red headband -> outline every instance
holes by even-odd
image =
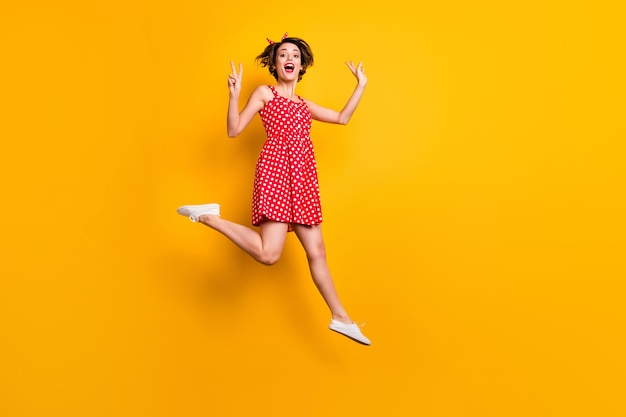
[[[271,45],[275,43],[275,42],[268,38],[266,38],[269,44]],[[281,41],[287,38],[288,36],[288,35],[286,31],[281,40]]]

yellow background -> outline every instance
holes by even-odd
[[[2,150],[1,154],[0,415],[5,416],[468,416],[623,416],[626,369],[624,331],[624,231],[624,12],[614,1],[389,1],[241,2],[105,0],[99,1],[32,1],[3,4],[0,20]],[[356,83],[343,61],[363,60],[371,83],[349,126],[313,124],[313,135],[318,157],[329,261],[343,302],[374,343],[366,348],[327,330],[329,313],[310,280],[304,254],[293,234],[289,236],[282,261],[270,269],[255,263],[220,235],[175,214],[179,205],[219,201],[224,217],[248,224],[254,163],[264,138],[259,118],[235,141],[225,137],[228,61],[244,63],[244,95],[273,79],[253,62],[269,38],[279,38],[285,31],[310,41],[317,60],[298,88],[301,96],[329,107],[341,108]]]

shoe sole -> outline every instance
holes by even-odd
[[[199,207],[204,207],[205,210],[206,211],[199,215],[195,215],[196,218],[206,214],[211,215],[215,215],[220,216],[220,204],[207,204],[205,205],[188,205],[182,206],[177,209],[177,213],[183,216],[188,217],[193,221],[197,221],[191,217],[194,216],[193,212]]]
[[[330,330],[335,332],[348,338],[358,343],[366,346],[370,346],[372,342],[368,343],[364,342],[353,337],[340,331],[330,328]]]

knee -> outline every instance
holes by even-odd
[[[279,261],[281,254],[278,252],[274,252],[270,253],[264,253],[257,259],[260,263],[264,265],[269,266],[273,265]]]
[[[325,260],[326,258],[326,252],[324,243],[320,243],[307,251],[307,256],[309,260],[310,261],[321,260]]]

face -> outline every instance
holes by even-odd
[[[297,46],[291,43],[285,43],[279,46],[276,56],[276,69],[279,79],[292,80],[297,80],[301,67],[301,62],[300,51]]]

